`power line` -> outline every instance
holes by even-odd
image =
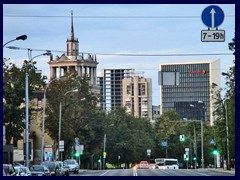
[[[104,56],[121,56],[144,57],[159,57],[179,56],[205,56],[222,55],[234,55],[231,53],[191,53],[173,54],[148,54],[126,53],[128,54],[120,53],[105,53],[87,52],[80,52],[79,55],[85,54],[83,55],[90,54]],[[21,47],[10,46],[6,47],[5,48],[20,50],[30,50],[34,51],[55,52],[68,53],[65,51],[57,50],[53,50],[47,49],[49,50],[37,49],[25,48]]]
[[[75,15],[74,18],[78,18],[93,19],[180,19],[197,18],[201,18],[201,16],[81,16]],[[72,16],[68,16],[52,15],[3,15],[3,17],[12,18],[69,18]],[[225,15],[226,18],[230,18],[235,17],[235,15]]]

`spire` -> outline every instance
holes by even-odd
[[[73,11],[71,11],[71,41],[74,41],[74,34],[73,21]]]

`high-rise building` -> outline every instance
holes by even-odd
[[[132,113],[137,117],[141,117],[146,118],[150,120],[152,119],[152,80],[149,78],[145,78],[142,76],[140,76],[133,74],[131,78],[123,79],[122,82],[122,103],[125,108],[126,106],[126,109],[128,113]]]
[[[118,107],[122,107],[122,80],[126,78],[130,78],[131,76],[131,72],[134,70],[132,69],[103,69],[101,73],[101,77],[98,77],[98,85],[100,88],[100,106],[105,110],[109,110],[107,111],[114,110]]]
[[[71,35],[69,40],[68,38],[66,43],[67,47],[67,53],[63,54],[59,57],[57,56],[55,60],[51,57],[50,56],[50,61],[48,63],[50,67],[50,79],[58,78],[65,75],[66,73],[77,72],[79,76],[87,78],[90,86],[91,86],[96,89],[97,79],[97,66],[98,62],[97,61],[96,56],[89,54],[79,54],[79,44],[78,39],[74,37],[73,16],[73,12],[71,12]]]
[[[220,85],[220,60],[217,60],[213,62],[193,62],[165,64],[160,64],[160,71],[161,75],[160,77],[161,81],[160,88],[160,114],[170,109],[175,110],[182,118],[191,119],[201,120],[206,121],[213,125],[213,99],[212,95],[213,91],[212,86],[213,83]]]

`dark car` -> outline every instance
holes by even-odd
[[[48,168],[44,165],[32,165],[30,168],[30,169],[32,176],[50,176],[50,172]]]
[[[49,169],[51,176],[60,176],[61,174],[60,175],[61,171],[60,173],[61,170],[59,164],[55,161],[45,161],[40,164],[43,165],[44,165]]]
[[[75,159],[68,159],[64,161],[64,164],[68,166],[69,168],[69,172],[74,172],[74,174],[77,173],[78,175],[79,171],[79,166]]]
[[[16,176],[15,169],[12,164],[3,164],[3,169],[5,172],[6,176]]]

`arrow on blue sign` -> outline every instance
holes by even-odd
[[[203,10],[202,15],[202,20],[205,25],[210,28],[215,28],[221,25],[224,19],[224,14],[223,10],[218,6],[212,5],[210,6],[209,6]]]
[[[161,146],[167,146],[167,141],[163,141],[162,143],[161,141]]]

